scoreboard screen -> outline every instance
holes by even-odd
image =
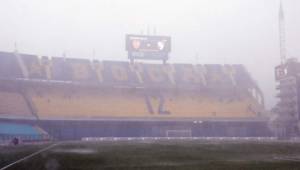
[[[275,67],[275,80],[278,81],[282,79],[286,78],[287,74],[287,69],[285,65],[279,65]]]
[[[166,60],[171,49],[171,38],[167,36],[154,36],[134,35],[126,35],[126,49],[128,52],[130,60],[131,59],[159,59]]]

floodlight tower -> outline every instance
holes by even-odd
[[[286,45],[284,12],[283,11],[282,0],[280,0],[279,13],[279,28],[280,52],[281,64],[275,67],[275,78],[278,83],[276,89],[280,91],[277,96],[280,99],[276,106],[276,121],[274,121],[277,127],[276,133],[279,138],[287,139],[293,136],[300,136],[300,74],[300,70],[299,68],[300,64],[297,60],[292,58],[288,58],[287,54]]]
[[[279,36],[280,44],[280,52],[281,64],[284,64],[286,60],[286,54],[287,56],[286,48],[285,25],[284,11],[283,10],[282,0],[280,0],[279,15],[279,34],[280,38]]]

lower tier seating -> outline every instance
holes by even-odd
[[[255,117],[259,115],[262,108],[250,97],[246,95],[235,99],[223,99],[206,95],[202,95],[191,92],[166,92],[160,93],[144,92],[139,90],[129,89],[82,89],[78,88],[74,89],[70,88],[50,88],[46,88],[31,89],[29,93],[36,108],[38,116],[42,119],[83,119],[106,118],[189,118],[193,117],[206,118],[244,118]]]

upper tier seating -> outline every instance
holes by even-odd
[[[231,65],[209,64],[167,64],[133,63],[118,61],[103,61],[57,57],[39,57],[34,55],[0,52],[0,79],[2,88],[0,90],[0,117],[34,118],[33,113],[42,119],[69,119],[136,118],[246,118],[259,116],[263,109],[263,95],[244,67],[238,64]],[[15,88],[25,93],[27,101],[20,93],[11,90]],[[10,87],[11,83],[17,85],[13,88]],[[10,89],[8,92],[2,89]]]

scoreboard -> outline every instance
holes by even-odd
[[[162,60],[166,61],[168,59],[168,55],[171,50],[171,37],[167,36],[153,36],[137,35],[133,35],[129,34],[127,35],[126,36],[126,49],[128,53],[128,56],[130,60],[137,59],[143,59],[158,60]]]
[[[275,80],[277,81],[281,81],[279,80],[284,79],[290,76],[294,76],[295,77],[299,75],[300,73],[300,62],[293,58],[291,58],[287,60],[286,63],[279,65],[275,67]]]

